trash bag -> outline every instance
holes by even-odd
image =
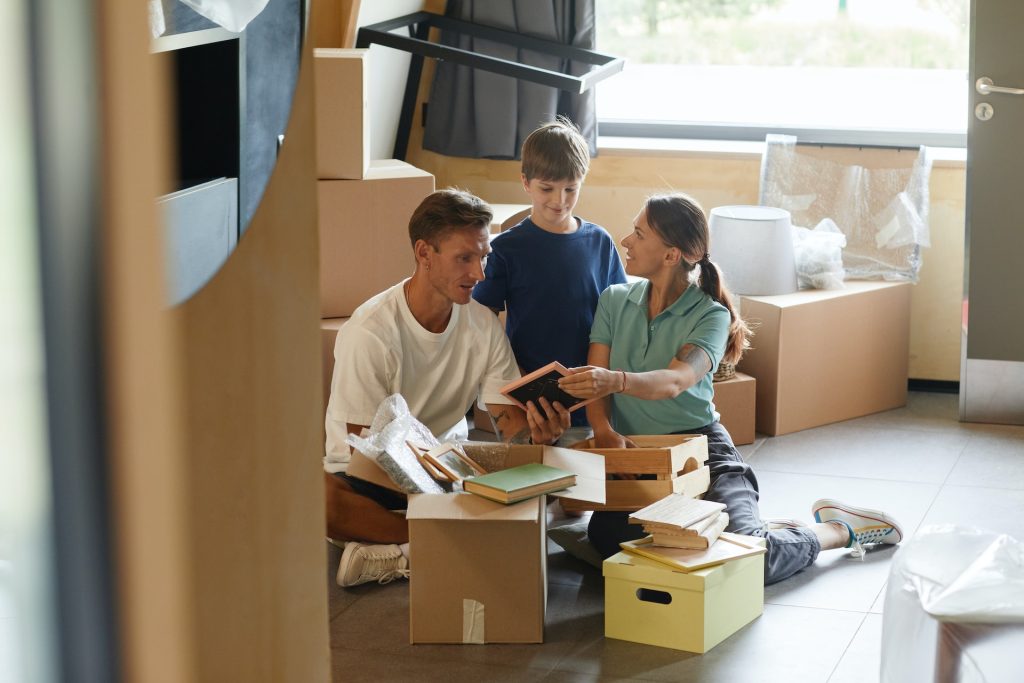
[[[951,525],[937,525],[923,528],[914,538],[904,544],[893,560],[885,595],[882,639],[881,678],[884,683],[919,682],[923,681],[1000,683],[1020,680],[1024,662],[1024,546],[1008,535]]]
[[[793,225],[793,239],[798,285],[802,289],[840,289],[844,287],[843,283],[845,272],[843,267],[842,252],[847,243],[846,238],[831,219],[825,218],[813,229]]]

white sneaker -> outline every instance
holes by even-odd
[[[397,578],[408,578],[410,573],[408,560],[397,545],[370,545],[354,542],[350,542],[345,545],[336,577],[339,586],[348,587],[374,581],[384,585]]]
[[[812,507],[812,513],[816,522],[838,522],[846,526],[850,534],[850,539],[846,547],[852,547],[860,551],[863,544],[897,544],[902,540],[903,534],[899,524],[884,512],[847,505],[833,499],[819,499]]]

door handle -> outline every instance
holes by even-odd
[[[982,77],[976,80],[976,90],[979,94],[986,95],[997,93],[1013,95],[1024,95],[1024,89],[998,86],[994,85],[992,79],[988,77]]]

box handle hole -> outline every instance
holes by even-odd
[[[672,602],[672,596],[668,592],[644,588],[641,588],[636,591],[637,598],[642,601],[668,605]]]
[[[700,464],[697,459],[691,457],[686,460],[683,467],[675,476],[679,476],[681,474],[685,474],[696,470],[700,468]]]

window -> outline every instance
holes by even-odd
[[[970,0],[597,0],[598,50],[627,58],[626,70],[596,87],[601,135],[763,140],[766,133],[795,133],[802,142],[902,146],[964,146],[966,142]]]

